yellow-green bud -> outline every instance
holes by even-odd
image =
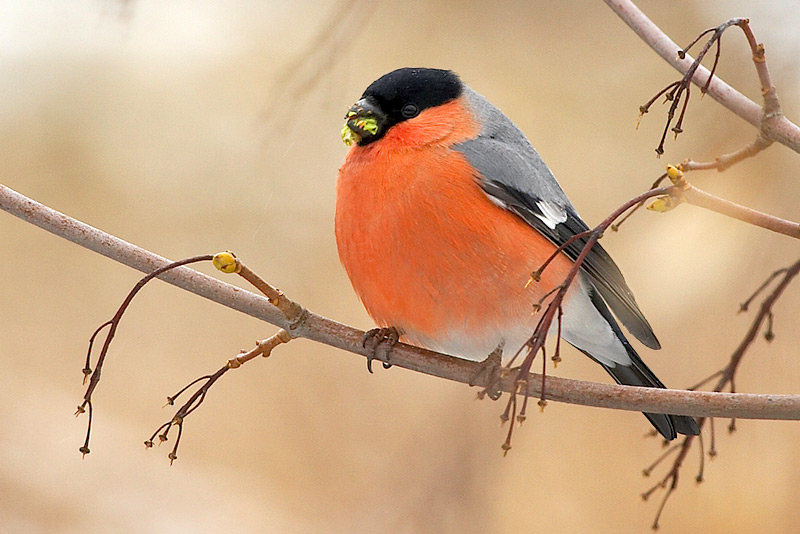
[[[217,269],[225,273],[236,273],[241,269],[241,265],[233,253],[229,251],[218,253],[213,257],[212,263]]]

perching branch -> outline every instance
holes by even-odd
[[[507,370],[511,368],[519,354],[524,352],[524,359],[516,374],[515,383],[517,388],[510,398],[501,419],[505,422],[511,418],[511,423],[502,449],[506,452],[510,449],[515,420],[521,424],[526,418],[529,375],[534,360],[541,351],[543,359],[541,384],[538,404],[542,409],[546,406],[545,383],[546,364],[545,341],[555,318],[560,332],[561,327],[562,303],[570,285],[579,271],[586,256],[607,229],[625,214],[640,207],[647,199],[661,196],[653,203],[663,206],[655,211],[667,211],[686,201],[743,221],[800,239],[800,225],[729,202],[699,190],[686,182],[680,169],[668,165],[666,176],[674,183],[672,187],[656,187],[664,178],[659,178],[651,189],[626,202],[590,231],[575,236],[559,247],[552,254],[531,276],[531,281],[538,282],[544,269],[570,242],[584,238],[586,243],[563,282],[544,296],[542,301],[553,295],[529,340],[506,365]],[[558,344],[552,360],[560,361]],[[518,410],[517,394],[524,396],[522,404]],[[484,390],[484,394],[494,389],[492,384]],[[533,306],[537,311],[542,305],[541,301]]]
[[[547,398],[553,401],[624,410],[669,413],[679,415],[765,419],[800,420],[800,395],[742,394],[695,392],[623,386],[549,377],[547,383]],[[185,267],[180,267],[157,277],[171,284],[289,331],[293,337],[302,337],[367,357],[373,353],[362,346],[364,332],[307,311],[302,321],[293,329],[283,313],[265,298]],[[150,272],[169,263],[166,259],[85,224],[28,198],[0,184],[0,209],[82,246],[143,272]],[[466,384],[478,373],[480,363],[462,359],[399,343],[392,349],[391,360],[392,365]],[[540,375],[533,374],[528,381],[528,394],[535,397],[540,394]],[[516,391],[516,385],[511,377],[506,377],[499,385],[504,392]]]
[[[661,95],[672,103],[667,114],[667,122],[656,152],[662,155],[665,137],[681,99],[684,98],[682,110],[673,131],[676,137],[682,130],[682,124],[689,97],[690,82],[700,86],[703,94],[709,91],[714,99],[758,128],[758,134],[754,140],[738,150],[722,155],[709,162],[699,162],[687,158],[679,167],[668,166],[668,172],[655,183],[654,188],[667,176],[684,191],[678,196],[659,199],[649,206],[659,211],[666,211],[685,201],[795,238],[800,237],[800,225],[757,212],[703,192],[685,181],[683,171],[714,169],[721,171],[766,149],[776,140],[800,153],[800,129],[783,116],[776,89],[772,85],[763,45],[757,42],[747,19],[734,19],[705,31],[684,49],[680,49],[631,2],[626,0],[606,0],[607,4],[648,44],[684,75],[683,79],[669,85],[640,109],[640,118]],[[714,392],[726,388],[735,393],[735,376],[744,355],[765,325],[764,337],[769,342],[774,336],[772,306],[800,271],[799,261],[790,267],[777,270],[741,307],[741,312],[780,275],[780,281],[762,303],[759,311],[744,338],[726,366],[689,389],[694,389],[718,378]],[[714,76],[720,58],[722,33],[731,26],[738,26],[746,36],[765,102],[760,107]],[[659,481],[642,495],[645,500],[660,489],[665,491],[652,525],[653,530],[659,529],[659,520],[670,497],[677,488],[682,464],[695,440],[695,436],[685,436],[680,444],[672,446],[644,471],[646,477],[664,460],[673,455],[672,466]],[[687,59],[686,52],[707,34],[712,34],[694,60]],[[716,53],[710,73],[700,65],[706,54],[715,43]],[[701,434],[697,439],[700,445],[700,470],[695,478],[699,484],[704,478],[704,442]],[[717,454],[714,420],[710,418],[711,440],[708,454],[712,458]],[[735,431],[735,417],[728,427],[730,432]],[[707,419],[703,417],[697,420],[701,429]]]

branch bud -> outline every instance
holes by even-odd
[[[668,195],[657,198],[647,206],[647,209],[655,212],[664,213],[672,210],[685,201],[684,196],[678,196]]]
[[[232,252],[228,251],[219,253],[215,254],[212,260],[213,265],[219,270],[228,274],[241,272],[241,263]]]

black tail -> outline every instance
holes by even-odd
[[[634,365],[626,366],[618,365],[612,368],[602,365],[618,384],[635,386],[665,388],[663,384],[630,348],[629,353]],[[682,434],[697,435],[700,431],[694,419],[688,416],[682,416],[648,413],[643,413],[651,423],[665,439],[670,440],[676,438],[676,432]]]
[[[621,341],[632,361],[631,366],[625,366],[618,364],[613,368],[599,362],[603,367],[614,379],[618,383],[624,385],[659,388],[667,388],[647,366],[638,355],[625,337],[605,304],[599,296],[593,292],[592,297],[593,303],[608,322],[616,335]],[[643,413],[651,423],[666,440],[676,439],[676,433],[687,435],[698,435],[700,430],[695,420],[688,416],[661,414]],[[597,361],[591,354],[581,351],[594,360]]]

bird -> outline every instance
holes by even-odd
[[[399,68],[376,79],[346,113],[341,139],[350,146],[336,181],[335,234],[339,258],[359,299],[379,328],[369,332],[392,344],[399,339],[436,351],[477,361],[488,361],[492,356],[506,361],[528,341],[536,325],[532,305],[563,282],[587,240],[581,238],[565,247],[546,268],[537,283],[527,284],[531,274],[567,240],[588,229],[551,172],[523,132],[503,112],[463,82],[452,70],[425,68]],[[593,245],[562,303],[561,338],[603,367],[618,384],[658,388],[666,388],[637,354],[614,317],[647,348],[660,349],[660,344],[614,261],[600,244]],[[666,440],[700,433],[696,421],[689,416],[647,413],[643,414]]]

